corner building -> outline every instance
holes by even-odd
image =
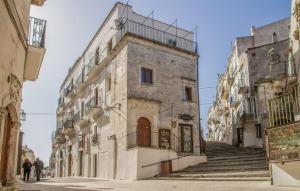
[[[53,135],[53,152],[55,156],[56,177],[73,176],[96,177],[108,179],[126,179],[137,180],[153,176],[170,170],[174,171],[206,161],[206,157],[200,155],[200,148],[199,119],[198,114],[199,110],[197,86],[197,62],[198,56],[193,32],[188,31],[138,14],[133,11],[131,6],[120,3],[116,3],[83,53],[77,60],[69,72],[60,89],[59,105],[57,111],[57,128]]]

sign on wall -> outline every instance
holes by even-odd
[[[165,149],[169,149],[170,147],[170,139],[171,135],[170,134],[170,130],[168,129],[159,129],[159,147]]]

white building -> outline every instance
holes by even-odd
[[[131,6],[120,3],[116,3],[83,53],[76,61],[61,86],[59,104],[57,111],[57,129],[54,136],[54,145],[56,176],[73,176],[96,177],[108,179],[128,179],[135,180],[149,177],[172,170],[177,170],[206,161],[206,157],[200,155],[200,143],[202,139],[199,130],[199,112],[197,84],[197,62],[198,56],[193,32],[188,31],[138,14],[133,11]]]

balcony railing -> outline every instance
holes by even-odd
[[[33,46],[38,47],[44,48],[45,41],[46,21],[44,20],[32,17],[30,17],[29,22],[29,29],[28,40],[28,44]]]
[[[88,113],[94,108],[98,107],[99,102],[97,101],[100,99],[93,97],[86,103],[85,107],[86,111],[84,112]]]
[[[116,44],[120,41],[125,34],[129,33],[137,35],[141,37],[161,43],[166,45],[175,47],[184,50],[192,52],[196,52],[196,43],[192,41],[160,30],[131,20],[126,20],[122,28],[117,32],[116,39]]]
[[[290,92],[276,97],[269,100],[269,119],[270,127],[272,127],[284,125],[292,122],[295,121],[295,115],[299,113],[298,96],[297,86],[294,86]]]
[[[78,120],[79,122],[81,118],[80,111],[79,111],[75,113],[74,116],[74,123],[78,122]]]

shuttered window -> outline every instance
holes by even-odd
[[[153,84],[153,71],[151,69],[141,68],[141,82],[147,84]]]

